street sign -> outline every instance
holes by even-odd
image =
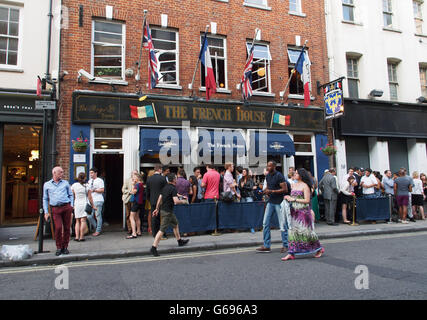
[[[56,101],[50,101],[40,100],[36,100],[35,103],[35,109],[38,110],[55,110],[56,108]]]

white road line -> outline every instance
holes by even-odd
[[[190,258],[195,258],[220,255],[225,255],[242,253],[253,252],[255,247],[246,247],[248,248],[236,249],[226,249],[214,251],[208,251],[188,253],[181,253],[156,257],[124,258],[120,259],[91,261],[79,262],[71,262],[64,265],[70,268],[87,267],[94,266],[115,265],[128,264],[144,262],[154,262]],[[323,244],[344,243],[362,241],[387,239],[427,235],[427,232],[413,232],[411,233],[391,234],[383,235],[363,236],[335,239],[329,239],[320,241]],[[11,274],[46,271],[54,270],[59,265],[55,265],[51,266],[29,267],[8,268],[4,270],[0,270],[0,275]],[[281,248],[281,245],[273,245],[271,249],[276,249]]]

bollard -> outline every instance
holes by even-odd
[[[355,213],[356,201],[356,197],[357,196],[353,195],[353,220],[352,224],[349,225],[352,226],[359,226],[359,224],[355,222]]]
[[[215,207],[216,221],[216,227],[214,231],[211,235],[214,236],[219,236],[222,234],[217,231],[218,223],[218,201],[216,197],[215,198],[215,205],[216,209]]]

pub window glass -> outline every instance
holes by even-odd
[[[311,135],[294,135],[293,137],[294,141],[295,149],[296,152],[312,152],[312,139]]]
[[[94,135],[95,149],[106,150],[122,150],[122,128],[95,128],[94,130],[95,134]]]
[[[219,37],[208,36],[208,48],[210,52],[213,71],[215,76],[216,84],[217,89],[227,89],[227,74],[226,70],[227,66],[226,55],[226,39]],[[202,68],[201,73],[201,83],[202,87],[205,87],[205,68]],[[201,46],[203,43],[204,35],[201,35]]]
[[[289,85],[289,92],[290,94],[299,95],[304,95],[304,87],[303,83],[301,79],[301,75],[295,70]],[[302,50],[300,49],[288,49],[288,76],[291,77],[292,71],[294,69]]]
[[[152,28],[151,32],[152,34],[153,45],[155,50],[159,65],[159,86],[166,85],[171,85],[175,86],[179,85],[179,59],[178,57],[179,53],[178,36],[178,32],[173,30],[167,29],[162,29]]]
[[[270,62],[272,59],[269,48],[269,45],[261,44],[254,44],[254,53],[252,73],[252,86],[253,92],[271,92],[270,83]],[[247,43],[247,50],[248,56],[250,51],[252,43]]]

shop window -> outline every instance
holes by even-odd
[[[92,73],[97,77],[108,79],[124,79],[124,70],[125,66],[124,59],[125,55],[124,24],[102,21],[95,21],[93,23],[92,50],[93,50],[92,69]]]
[[[295,152],[312,152],[312,136],[310,135],[294,135],[293,137],[295,148]]]
[[[226,39],[221,37],[208,36],[208,48],[210,52],[212,64],[215,77],[217,89],[227,89],[227,67],[226,44]],[[202,87],[205,87],[205,69],[201,69],[201,81]],[[204,34],[201,37],[201,42],[203,42]]]
[[[354,8],[355,10],[354,4],[354,0],[342,0],[343,10],[343,17],[344,21],[354,22]]]
[[[95,134],[94,135],[95,149],[102,150],[122,150],[122,128],[95,128],[94,130]]]
[[[398,99],[398,87],[397,70],[397,66],[398,64],[394,62],[388,62],[388,76],[389,84],[390,96],[390,100],[395,101],[399,100]]]
[[[17,66],[18,62],[18,53],[19,31],[19,9],[11,8],[0,6],[0,65],[4,65]]]
[[[153,43],[159,63],[159,78],[158,87],[165,86],[179,86],[179,57],[178,32],[170,30],[152,28],[152,37]]]
[[[358,87],[359,81],[358,60],[358,58],[352,57],[347,57],[347,78],[349,97],[355,98],[359,98],[359,92]]]
[[[252,88],[255,95],[258,91],[259,92],[271,93],[271,88],[270,81],[271,83],[270,74],[270,62],[272,59],[269,48],[269,45],[261,44],[254,44],[254,53],[252,77]],[[251,48],[252,43],[247,43],[247,51],[248,56]]]
[[[289,93],[295,95],[304,95],[304,87],[303,83],[301,79],[301,75],[295,70],[290,83],[289,86]],[[297,63],[299,57],[301,53],[301,49],[288,49],[288,76],[291,77],[292,72],[294,69]]]
[[[417,34],[423,34],[423,18],[422,13],[423,5],[423,1],[419,0],[414,0],[413,3],[413,7],[415,23],[416,31]]]
[[[422,96],[426,98],[427,98],[427,66],[423,66],[425,67],[420,67],[420,78],[421,88]]]

